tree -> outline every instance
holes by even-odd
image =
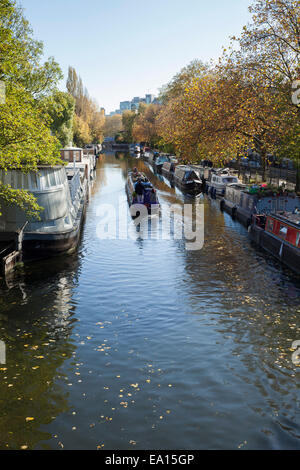
[[[105,120],[104,112],[100,110],[99,106],[95,100],[90,97],[87,89],[83,85],[81,77],[79,76],[74,68],[69,67],[66,86],[69,94],[75,99],[75,112],[78,119],[76,121],[76,131],[74,134],[74,142],[78,145],[86,144],[92,141],[99,144],[103,137],[103,131]],[[87,137],[91,140],[86,141]]]
[[[45,111],[49,116],[51,120],[51,124],[50,124],[52,133],[55,135],[60,142],[61,146],[64,147],[69,144],[73,141],[73,126],[74,122],[75,102],[74,98],[70,94],[60,91],[56,91],[44,100]]]
[[[88,124],[79,116],[75,114],[74,121],[74,131],[73,136],[75,145],[77,145],[80,147],[84,147],[84,146],[92,141],[92,138]]]
[[[124,131],[124,138],[126,142],[131,143],[133,142],[133,137],[132,133],[134,122],[136,117],[136,113],[133,111],[127,110],[123,112],[122,117],[122,123]]]
[[[180,72],[173,77],[169,83],[163,86],[160,90],[160,100],[164,103],[171,99],[177,98],[183,95],[186,89],[192,82],[201,78],[206,75],[209,69],[208,65],[197,59],[195,59],[186,66],[187,67],[182,68]]]
[[[12,0],[0,0],[0,80],[4,82],[6,87],[5,102],[0,105],[0,166],[5,169],[10,168],[20,169],[24,172],[37,171],[39,163],[53,165],[61,163],[58,140],[50,133],[51,120],[43,105],[43,99],[53,93],[62,74],[58,65],[51,57],[45,63],[41,63],[43,51],[42,43],[34,40],[28,23],[24,17],[22,9]],[[7,185],[0,183],[0,200],[19,205],[22,209],[26,208],[30,212],[36,212],[37,207],[33,198],[21,191],[16,198],[16,192]]]
[[[159,139],[157,125],[157,117],[159,113],[160,109],[160,105],[154,104],[145,105],[143,102],[139,107],[138,113],[134,121],[132,130],[132,134],[134,141],[141,142],[143,141],[148,142],[151,146],[155,146]]]
[[[231,52],[231,60],[241,68],[243,68],[249,79],[253,79],[268,89],[270,94],[273,93],[281,103],[280,112],[284,119],[286,134],[283,134],[281,122],[279,126],[281,137],[277,139],[276,151],[278,155],[284,155],[285,152],[296,161],[297,169],[297,189],[300,190],[299,146],[287,145],[288,141],[295,142],[294,138],[299,130],[300,109],[295,108],[291,99],[292,86],[294,81],[299,79],[300,73],[300,34],[299,11],[299,0],[255,0],[249,10],[253,14],[252,23],[244,27],[240,40],[232,39],[239,42],[240,50]]]
[[[104,136],[107,137],[115,137],[119,132],[123,130],[122,117],[121,115],[117,114],[114,115],[106,117],[104,126],[103,131]]]

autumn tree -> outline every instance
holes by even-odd
[[[143,102],[139,107],[138,113],[134,121],[132,131],[133,140],[137,142],[148,142],[152,146],[156,146],[159,139],[157,123],[157,119],[160,109],[160,105],[154,104],[145,105]]]
[[[106,137],[114,137],[123,130],[122,117],[120,114],[114,114],[116,115],[108,116],[106,117],[103,129],[103,135]]]
[[[103,131],[105,120],[104,112],[100,110],[100,108],[96,100],[90,97],[88,91],[84,86],[81,78],[73,67],[69,67],[66,85],[68,93],[75,99],[75,110],[76,118],[74,122],[74,140],[75,144],[82,146],[91,142],[98,143],[103,139]]]
[[[295,160],[297,165],[297,188],[300,189],[300,147],[295,142],[299,133],[299,124],[300,110],[296,108],[291,99],[293,83],[300,78],[300,24],[299,20],[300,14],[300,7],[299,0],[255,0],[249,9],[252,14],[252,23],[244,27],[241,37],[237,40],[240,47],[238,51],[234,50],[231,54],[231,59],[239,68],[244,70],[248,78],[259,84],[272,95],[280,105],[278,110],[283,120],[278,125],[279,133],[275,148],[277,155],[287,155]],[[263,145],[261,154],[265,155],[265,146]]]
[[[128,143],[132,143],[133,141],[133,136],[132,131],[133,133],[133,127],[136,116],[136,112],[129,110],[127,110],[123,112],[122,117],[122,123],[124,131],[124,140]]]

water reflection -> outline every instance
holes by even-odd
[[[40,263],[29,265],[18,271],[10,281],[9,290],[3,282],[0,288],[0,338],[6,345],[7,363],[0,367],[0,448],[6,449],[34,448],[38,441],[51,438],[51,433],[42,430],[43,425],[47,425],[68,408],[68,393],[65,387],[66,375],[59,371],[63,364],[71,358],[76,350],[76,345],[70,338],[75,320],[76,306],[72,299],[72,291],[78,282],[79,262],[78,254],[63,259],[48,260],[47,265]]]
[[[299,370],[292,364],[290,347],[293,341],[300,338],[299,319],[300,280],[252,245],[244,228],[219,210],[217,201],[197,200],[193,204],[204,204],[205,220],[205,245],[201,251],[186,251],[184,240],[169,239],[101,240],[96,235],[98,205],[104,203],[117,204],[124,191],[128,170],[135,167],[144,172],[158,190],[160,202],[166,205],[192,202],[142,161],[122,153],[105,155],[100,158],[78,254],[27,266],[0,288],[0,338],[8,344],[7,364],[0,367],[0,448],[19,448],[110,449],[298,448],[300,435],[299,420]],[[127,202],[123,208],[131,222]]]

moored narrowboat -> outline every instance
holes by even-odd
[[[37,172],[23,173],[19,170],[8,170],[0,169],[0,180],[5,184],[9,184],[12,188],[26,190],[36,197],[38,205],[44,209],[40,213],[40,219],[29,219],[27,215],[16,206],[1,203],[0,232],[0,241],[5,242],[15,241],[20,229],[24,226],[21,246],[23,261],[39,258],[45,258],[74,250],[78,243],[87,200],[87,179],[81,174],[79,169],[68,170],[63,166],[52,167],[44,165],[39,167]]]
[[[170,180],[172,180],[174,176],[175,170],[177,165],[177,161],[166,161],[168,162],[164,162],[162,168],[162,172],[163,176],[164,176]]]
[[[300,208],[300,201],[295,193],[288,193],[283,191],[275,193],[272,189],[261,187],[250,187],[241,183],[228,185],[226,188],[224,197],[220,200],[220,208],[229,213],[240,222],[247,227],[251,224],[253,214],[267,214],[280,211],[292,212],[299,208]]]
[[[168,156],[164,155],[159,155],[153,160],[152,164],[155,171],[156,170],[157,173],[161,173],[162,171],[163,164],[170,161],[170,159]]]
[[[180,190],[189,194],[194,195],[199,194],[202,188],[202,183],[199,179],[199,177],[195,171],[191,167],[187,165],[178,165],[175,169],[173,178],[173,182]]]
[[[274,256],[284,264],[297,273],[300,274],[300,211],[293,213],[288,212],[272,213],[265,215],[254,215],[251,226],[249,228],[249,232],[252,240],[265,250]]]

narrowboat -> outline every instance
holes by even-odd
[[[158,151],[154,151],[150,153],[149,156],[148,161],[149,159],[149,163],[153,165],[153,164],[155,161],[159,156],[160,155]]]
[[[163,164],[170,161],[170,158],[166,155],[158,155],[155,160],[154,159],[152,164],[154,169],[157,173],[161,173],[162,171]]]
[[[145,206],[149,215],[158,213],[160,209],[159,201],[156,190],[145,174],[141,172],[136,171],[132,171],[128,173],[126,185],[126,191],[128,202],[130,207],[136,204],[141,204]]]
[[[210,173],[210,179],[206,183],[206,189],[207,193],[211,194],[212,197],[220,197],[224,196],[225,192],[227,186],[233,184],[241,184],[237,176],[231,173],[226,170],[223,170],[214,172],[212,170]]]
[[[177,161],[171,161],[167,162],[164,162],[162,168],[162,172],[163,176],[164,176],[170,180],[172,180],[174,176],[175,170],[177,165]]]
[[[145,160],[149,160],[151,154],[151,150],[149,149],[146,150],[146,148],[142,156]]]
[[[296,194],[283,192],[275,193],[271,189],[260,187],[251,187],[241,184],[231,184],[226,187],[225,194],[220,203],[220,207],[222,211],[224,210],[240,222],[247,227],[251,224],[253,214],[267,214],[280,211],[292,212],[298,208],[300,208],[300,201]]]
[[[199,177],[195,171],[191,167],[187,165],[177,165],[175,169],[174,174],[172,181],[182,192],[185,192],[191,195],[197,195],[200,191],[201,193],[202,183],[199,179]]]
[[[70,169],[74,168],[78,168],[86,179],[90,182],[94,177],[94,173],[97,164],[97,160],[93,150],[89,149],[84,149],[70,146],[60,150],[62,160],[67,163],[67,168]]]
[[[271,213],[267,215],[254,215],[251,226],[249,228],[249,232],[252,240],[266,251],[274,256],[284,264],[297,273],[300,274],[300,210],[293,212],[287,212]]]
[[[43,208],[40,214],[40,219],[29,219],[25,212],[14,205],[1,204],[0,229],[0,241],[8,243],[18,240],[20,246],[18,235],[22,228],[22,241],[21,246],[23,261],[39,258],[45,258],[74,250],[78,243],[87,202],[87,179],[83,176],[78,168],[67,170],[65,166],[58,166],[52,167],[45,165],[39,167],[37,172],[22,173],[21,170],[8,170],[0,169],[0,181],[9,185],[14,189],[21,189],[26,190],[36,198],[39,206]]]

